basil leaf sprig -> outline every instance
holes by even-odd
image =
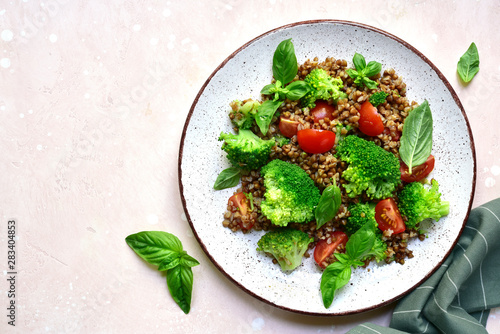
[[[375,233],[375,224],[367,223],[350,237],[346,244],[346,253],[333,253],[338,261],[331,264],[324,270],[321,279],[320,286],[324,307],[329,309],[334,299],[336,291],[347,284],[350,280],[352,268],[356,268],[364,265],[363,260],[371,253],[375,243],[376,234]]]
[[[191,302],[193,285],[193,276],[192,267],[199,265],[199,262],[184,251],[181,241],[174,235],[167,232],[157,231],[144,231],[127,236],[125,240],[128,245],[143,259],[150,264],[158,266],[158,271],[166,271],[167,285],[171,296],[185,314],[189,314]]]
[[[477,47],[473,41],[469,47],[467,51],[463,54],[459,61],[457,65],[457,71],[461,79],[466,83],[470,82],[479,71],[479,55]]]
[[[273,56],[273,61],[272,70],[275,83],[264,86],[260,93],[264,95],[270,95],[274,98],[272,100],[264,101],[258,109],[255,119],[260,130],[264,135],[268,133],[269,126],[275,113],[281,105],[287,98],[292,101],[300,99],[310,91],[309,85],[303,81],[299,80],[291,82],[297,74],[298,70],[298,65],[293,44],[290,38],[281,42],[277,47]]]
[[[278,80],[275,83],[264,86],[260,93],[264,95],[274,95],[273,101],[277,101],[279,100],[283,101],[287,98],[292,101],[298,100],[308,93],[310,89],[309,85],[305,82],[301,80],[294,81],[285,87],[284,88],[282,82]]]
[[[327,222],[333,219],[336,215],[341,205],[341,193],[340,189],[336,184],[334,179],[334,184],[330,185],[324,189],[317,206],[315,210],[315,216],[317,227],[318,229]]]
[[[235,167],[231,167],[224,169],[217,177],[215,183],[213,187],[216,190],[220,190],[228,188],[235,187],[239,183],[241,176],[241,171],[239,168]]]
[[[381,72],[382,67],[381,63],[374,61],[370,61],[367,65],[365,58],[360,54],[356,53],[353,57],[353,62],[356,69],[347,69],[346,71],[349,76],[353,79],[355,84],[361,87],[363,85],[370,89],[377,89],[378,83],[370,79],[369,78]]]
[[[272,67],[273,75],[275,79],[280,81],[284,85],[292,81],[295,77],[297,73],[298,69],[298,65],[293,44],[290,38],[281,42],[277,47],[273,56],[273,63]]]
[[[401,138],[399,151],[400,157],[408,167],[410,174],[413,167],[423,164],[427,159],[431,153],[432,147],[433,123],[432,114],[427,99],[424,102],[410,112],[405,120]]]

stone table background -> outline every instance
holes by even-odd
[[[384,325],[389,323],[393,304],[361,315],[329,318],[302,316],[272,307],[249,296],[234,285],[213,266],[194,238],[183,211],[178,188],[177,163],[181,132],[192,101],[209,75],[228,55],[253,38],[272,29],[289,23],[311,19],[339,19],[359,22],[382,29],[403,39],[422,52],[442,71],[458,94],[467,113],[475,140],[477,159],[477,183],[474,207],[500,196],[499,113],[496,105],[500,82],[500,38],[498,34],[500,3],[494,0],[468,1],[284,1],[274,0],[156,1],[148,0],[134,1],[4,0],[0,5],[0,259],[6,259],[6,225],[9,218],[16,218],[19,235],[17,242],[17,316],[15,329],[7,325],[7,303],[6,260],[0,260],[0,317],[0,332],[46,333],[275,333],[343,333],[361,322],[370,321]],[[191,314],[185,316],[168,294],[164,276],[146,264],[129,249],[123,239],[131,233],[152,229],[173,232],[183,241],[185,249],[203,264],[194,269],[195,280]],[[474,40],[480,52],[481,70],[469,86],[462,85],[456,74],[456,62]],[[487,327],[491,333],[500,333],[500,309],[493,309]]]

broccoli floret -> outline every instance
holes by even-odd
[[[315,68],[303,80],[310,86],[311,90],[306,95],[301,98],[302,105],[305,107],[314,108],[316,99],[326,100],[333,99],[336,103],[339,99],[347,97],[346,93],[340,90],[343,88],[343,83],[341,79],[331,77],[326,71],[321,68]]]
[[[421,182],[413,182],[406,185],[404,187],[400,192],[398,197],[399,201],[398,206],[402,215],[407,217],[406,227],[410,228],[415,228],[417,224],[426,219],[430,218],[438,222],[441,217],[448,215],[449,211],[449,202],[441,200],[441,195],[439,191],[439,185],[437,181],[433,179],[430,188],[425,187]]]
[[[387,97],[389,94],[385,92],[382,91],[378,91],[370,96],[369,101],[374,107],[376,107],[385,102]]]
[[[230,118],[233,124],[240,129],[250,129],[255,123],[255,114],[257,113],[257,109],[260,105],[259,101],[249,100],[243,104],[241,101],[235,101],[231,104],[232,108],[230,114]]]
[[[273,137],[276,142],[276,145],[279,147],[281,147],[290,143],[290,139],[286,137],[285,138],[282,134],[278,134]]]
[[[348,235],[352,235],[367,223],[377,226],[375,218],[375,206],[368,203],[358,202],[349,205],[348,210],[351,215],[347,218],[347,222],[345,226],[345,230]]]
[[[336,144],[345,138],[349,132],[350,131],[353,129],[352,125],[348,124],[349,125],[345,125],[341,123],[337,123],[336,128],[335,126],[336,132]]]
[[[315,186],[314,182],[304,170],[297,165],[277,159],[270,162],[261,169],[261,174],[264,178],[264,183],[266,190],[264,195],[265,199],[261,202],[261,212],[274,224],[280,226],[285,226],[290,222],[300,223],[314,220],[314,210],[320,199],[320,190]]]
[[[247,170],[255,170],[261,167],[267,163],[269,159],[272,147],[276,144],[273,139],[265,140],[257,136],[250,130],[240,129],[237,135],[223,132],[219,137],[219,141],[224,141],[221,148],[226,152],[229,160],[234,166]]]
[[[308,246],[314,239],[309,237],[307,233],[298,230],[286,228],[286,229],[275,230],[268,232],[261,237],[257,244],[258,245],[257,250],[271,254],[278,262],[284,271],[293,270],[301,264],[304,253],[308,250]]]
[[[365,192],[368,197],[372,199],[379,199],[393,196],[392,193],[401,182],[400,165],[398,158],[391,153],[376,145],[375,143],[353,135],[349,135],[337,145],[337,157],[349,164],[346,170],[342,173],[342,177],[349,182],[344,187],[349,197],[353,198]]]

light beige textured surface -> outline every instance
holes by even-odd
[[[0,3],[0,149],[3,154],[0,160],[0,257],[6,259],[6,222],[13,217],[18,223],[17,331],[25,333],[225,333],[281,332],[292,333],[342,333],[365,320],[388,325],[392,306],[356,316],[328,318],[307,317],[273,308],[244,293],[219,273],[199,247],[184,216],[177,182],[177,159],[182,127],[192,102],[205,80],[227,56],[254,37],[284,24],[311,19],[342,19],[371,25],[398,36],[422,52],[443,72],[461,99],[470,122],[476,144],[477,164],[477,183],[474,207],[500,195],[499,115],[494,104],[500,85],[500,39],[497,33],[500,6],[497,1],[238,1],[143,1],[132,4],[115,1],[24,0]],[[186,250],[203,263],[194,269],[195,282],[191,314],[185,316],[168,295],[164,276],[135,255],[124,242],[125,236],[143,230],[167,230],[181,238]],[[456,63],[473,40],[478,46],[482,69],[469,86],[461,85],[456,74]],[[0,279],[0,333],[14,331],[7,323],[7,279]],[[494,309],[490,315],[487,329],[492,333],[500,333],[500,310]],[[6,260],[0,260],[0,277],[6,273]]]

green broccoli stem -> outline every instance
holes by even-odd
[[[448,201],[441,201],[441,204],[439,208],[439,213],[440,217],[441,217],[445,216],[449,214],[449,206],[450,206]]]

